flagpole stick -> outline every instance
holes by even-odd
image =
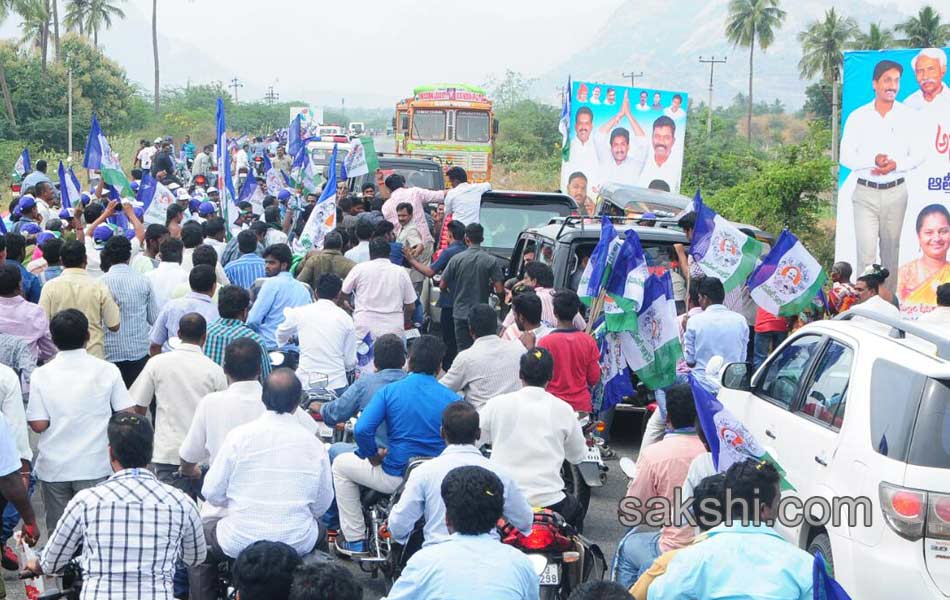
[[[586,333],[591,334],[593,329],[593,325],[602,313],[606,295],[606,288],[600,290],[600,293],[592,305],[589,317],[587,324]]]

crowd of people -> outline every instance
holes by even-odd
[[[348,571],[315,550],[333,545],[336,554],[358,558],[370,552],[360,493],[402,491],[389,517],[387,532],[397,543],[407,540],[418,520],[424,520],[424,547],[410,559],[389,598],[537,598],[539,577],[521,551],[500,543],[494,527],[501,516],[523,533],[531,532],[533,509],[551,509],[581,530],[587,508],[563,487],[561,465],[581,463],[589,449],[576,413],[598,413],[599,349],[589,333],[577,292],[555,288],[552,268],[540,261],[527,263],[521,282],[506,287],[501,262],[481,247],[485,233],[472,206],[480,192],[457,166],[448,172],[454,189],[438,193],[411,187],[396,173],[351,195],[341,187],[339,229],[328,234],[321,249],[295,257],[287,241],[294,235],[290,189],[264,199],[262,215],[247,204],[230,224],[221,219],[218,190],[187,184],[162,223],[144,224],[140,207],[112,199],[100,181],[73,209],[62,209],[49,179],[37,181],[11,205],[12,225],[0,241],[0,413],[0,491],[8,506],[3,538],[23,519],[23,538],[32,543],[43,537],[29,499],[36,482],[45,507],[45,545],[31,572],[55,574],[77,555],[84,572],[83,597],[218,598],[221,565],[231,565],[238,598],[360,598],[363,591]],[[749,462],[716,474],[685,377],[689,371],[713,387],[705,372],[711,358],[760,362],[789,330],[789,322],[754,310],[740,294],[726,294],[721,281],[684,268],[689,294],[680,318],[684,352],[677,384],[660,391],[640,452],[640,471],[626,495],[643,499],[671,498],[676,487],[717,499],[725,492],[762,503],[762,518],[771,517],[778,499],[778,475],[769,465]],[[613,581],[580,586],[571,598],[675,598],[690,590],[699,597],[811,598],[811,559],[763,524],[716,525],[703,532],[672,522],[658,531],[635,527],[622,540],[611,569]],[[838,264],[829,301],[836,311],[857,303],[887,311],[883,272],[862,275],[852,287],[848,265]],[[439,274],[442,338],[420,333],[422,282]],[[318,420],[330,426],[353,420],[353,440],[326,446],[318,436]],[[160,139],[156,151],[137,154],[139,167],[155,169],[169,141]],[[302,410],[301,399],[315,386],[331,392]],[[181,151],[200,168],[201,153],[186,139]],[[17,568],[16,553],[4,546],[3,566]],[[405,478],[411,458],[431,458]],[[433,219],[425,205],[430,202],[446,203]],[[727,555],[758,565],[740,570]],[[498,304],[510,312],[499,322]],[[691,235],[688,215],[680,225]]]

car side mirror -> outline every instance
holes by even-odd
[[[751,382],[752,368],[750,363],[730,363],[723,368],[721,375],[721,383],[724,388],[742,391],[749,391],[751,388]]]

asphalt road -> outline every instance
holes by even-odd
[[[605,487],[593,489],[589,510],[585,522],[585,535],[592,541],[600,546],[609,563],[612,558],[619,540],[627,529],[617,521],[617,506],[626,489],[627,480],[620,470],[617,460],[607,461],[609,469]],[[612,433],[611,446],[617,453],[618,457],[625,456],[635,458],[639,444],[641,422],[638,414],[622,413],[615,417]],[[361,571],[358,565],[345,561],[341,561],[356,577],[364,587],[364,600],[376,600],[383,597],[385,591],[382,579],[374,579],[368,574]],[[17,579],[16,573],[4,571],[3,576],[7,592],[7,598],[14,600],[26,600],[23,583]],[[43,535],[40,546],[46,541],[45,520],[45,508],[42,502],[41,494],[37,493],[32,498]],[[35,448],[35,439],[30,439],[33,443]],[[37,437],[31,433],[31,438]]]

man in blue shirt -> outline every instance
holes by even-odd
[[[709,530],[704,541],[681,549],[668,564],[665,574],[653,581],[649,591],[650,600],[668,600],[684,598],[728,598],[736,600],[750,600],[762,598],[775,598],[809,600],[813,597],[813,556],[784,540],[775,530],[765,524],[778,516],[780,496],[780,475],[771,464],[749,459],[732,465],[726,473],[725,489],[731,493],[732,503],[726,508],[732,511],[733,524],[723,523]],[[761,506],[760,514],[748,518],[753,506]]]
[[[42,286],[40,279],[25,268],[22,263],[25,257],[25,250],[26,242],[24,236],[17,233],[7,233],[0,242],[0,256],[5,258],[7,264],[15,264],[21,272],[23,297],[28,301],[35,304],[39,302]]]
[[[288,244],[275,244],[265,248],[264,255],[266,280],[249,312],[246,324],[264,339],[268,351],[277,350],[276,333],[277,327],[284,321],[284,309],[310,304],[313,300],[307,285],[297,281],[289,271],[292,260],[292,253]],[[299,358],[298,346],[289,344],[279,348],[285,355],[285,360],[282,366],[292,369],[296,369]]]
[[[391,600],[411,599],[416,600],[451,598],[455,600],[533,600],[539,598],[538,579],[527,556],[512,546],[502,544],[490,534],[503,513],[505,489],[497,475],[480,466],[468,465],[450,470],[441,484],[441,496],[445,506],[445,521],[450,535],[444,542],[427,546],[412,556],[387,597]]]
[[[258,238],[253,231],[247,230],[240,232],[237,237],[240,256],[226,265],[224,269],[229,281],[233,284],[249,290],[256,280],[265,276],[265,261],[257,253]]]
[[[725,365],[732,362],[745,362],[746,358],[749,332],[748,324],[743,316],[728,309],[723,305],[725,294],[722,282],[715,277],[705,277],[699,283],[699,302],[704,311],[688,319],[684,336],[684,357],[687,364],[705,388],[714,393],[719,389],[715,381],[715,374],[706,375],[706,366],[711,358],[718,356],[722,357]]]
[[[436,378],[444,352],[444,344],[435,336],[425,335],[415,341],[410,349],[409,364],[410,374],[402,380],[385,386],[372,397],[356,424],[354,434],[358,447],[355,453],[338,455],[333,464],[333,476],[341,522],[342,539],[338,535],[336,543],[338,552],[349,555],[366,553],[365,526],[360,503],[360,485],[388,494],[394,492],[402,482],[405,469],[411,457],[431,457],[440,454],[446,448],[440,432],[443,409],[458,398],[457,394],[439,383]],[[379,449],[375,437],[376,431],[384,422],[387,428],[389,445],[387,449]]]
[[[441,251],[438,257],[430,266],[419,262],[406,251],[405,256],[407,264],[427,277],[432,277],[443,272],[451,258],[467,249],[464,242],[465,226],[461,221],[452,221],[446,226],[452,242]],[[457,353],[457,346],[454,327],[453,306],[453,293],[451,289],[441,290],[437,304],[441,311],[440,316],[442,338],[446,346],[446,353],[442,365],[445,371],[449,371]]]

